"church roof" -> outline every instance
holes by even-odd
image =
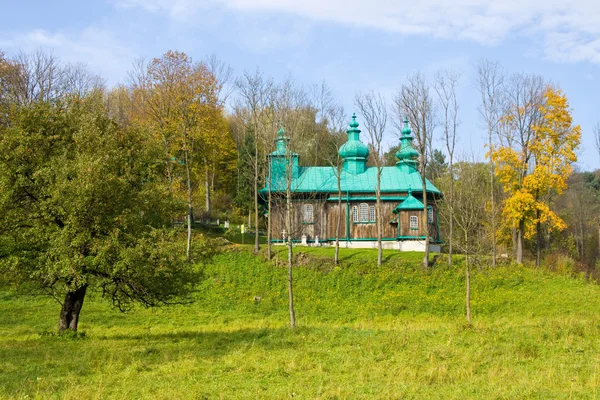
[[[338,171],[335,167],[329,166],[302,167],[298,165],[299,156],[287,147],[289,141],[282,127],[278,132],[275,151],[269,154],[270,163],[269,178],[266,185],[260,192],[284,192],[286,188],[286,176],[292,177],[291,188],[294,193],[337,193],[338,189],[337,178]],[[353,114],[348,131],[348,140],[340,149],[339,153],[344,162],[340,172],[341,192],[346,193],[375,193],[377,184],[377,167],[366,167],[366,161],[369,152],[368,147],[361,142],[356,115]],[[407,119],[405,119],[401,140],[401,149],[397,155],[398,161],[396,166],[382,167],[380,189],[382,193],[410,192],[411,189],[418,189],[422,187],[421,177],[416,168],[418,153],[413,146],[411,132]],[[440,191],[430,182],[426,179],[426,189],[428,193],[441,195]],[[407,200],[411,198],[418,202],[415,198],[410,195]],[[411,204],[412,200],[408,203],[405,202],[407,207]],[[419,201],[420,208],[424,206]]]
[[[293,179],[291,187],[293,192],[299,193],[304,192],[332,192],[337,193],[337,172],[334,167],[299,167],[298,176]],[[396,166],[382,168],[380,189],[382,193],[401,192],[421,188],[421,176],[415,169],[407,173]],[[377,177],[377,167],[367,167],[363,173],[357,175],[341,170],[341,192],[346,193],[375,192]],[[273,180],[272,185],[268,185],[261,191],[285,191],[286,187],[285,180]],[[432,183],[427,180],[426,185],[427,193],[442,194]]]
[[[412,195],[411,191],[409,189],[409,194],[407,198],[398,205],[393,211],[394,213],[398,213],[399,211],[406,210],[423,210],[424,206],[422,202],[417,199],[413,196]]]

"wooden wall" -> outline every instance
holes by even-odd
[[[377,238],[377,228],[376,223],[352,222],[352,206],[357,206],[361,203],[366,203],[370,205],[375,205],[376,201],[353,200],[347,201],[343,199],[339,208],[337,201],[326,201],[326,196],[308,199],[293,199],[293,230],[292,235],[294,239],[300,240],[302,235],[306,235],[308,240],[314,240],[316,235],[321,240],[335,237],[338,214],[341,218],[339,234],[340,238],[346,238],[346,213],[348,208],[350,214],[348,219],[350,226],[350,238]],[[418,210],[402,211],[399,218],[400,226],[400,233],[398,233],[398,215],[393,213],[393,210],[401,201],[382,201],[383,238],[395,238],[399,236],[424,236],[423,224],[426,220],[424,211]],[[285,229],[286,202],[282,199],[272,202],[272,230],[274,239],[282,239],[281,232]],[[302,223],[303,204],[313,204],[313,223]],[[432,204],[434,211],[434,223],[429,225],[430,237],[438,239],[437,224],[437,210],[436,205]],[[409,222],[410,215],[419,217],[419,229],[415,230],[410,229]],[[397,196],[406,196],[406,193],[395,195]]]

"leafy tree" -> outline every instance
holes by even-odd
[[[53,296],[62,306],[59,321],[59,331],[77,330],[80,313],[87,291],[98,291],[123,311],[136,302],[149,306],[172,303],[190,292],[197,277],[185,259],[185,249],[182,242],[175,240],[173,231],[167,228],[174,215],[181,210],[157,173],[160,150],[148,144],[138,129],[122,129],[109,119],[102,103],[103,93],[98,92],[83,98],[77,96],[58,102],[36,102],[19,108],[9,127],[0,128],[0,240],[3,245],[0,256],[0,271],[3,277],[17,286]]]
[[[447,172],[448,172],[448,164],[446,161],[446,156],[439,149],[433,149],[432,156],[426,167],[426,176],[428,180],[434,181],[436,180]]]
[[[391,146],[383,155],[383,165],[386,166],[392,166],[396,165],[397,160],[395,155],[398,151],[400,147],[399,144],[397,145]]]
[[[201,166],[201,162],[209,157],[205,152],[214,148],[215,141],[210,138],[226,131],[227,127],[222,115],[222,109],[217,96],[221,88],[215,77],[206,64],[195,62],[183,52],[168,51],[162,57],[154,59],[146,65],[142,61],[136,66],[137,70],[132,74],[133,80],[131,88],[135,96],[135,102],[140,109],[139,122],[153,133],[153,139],[163,147],[163,161],[172,192],[182,195],[187,200],[187,226],[188,230],[187,257],[190,258],[191,252],[194,192],[197,188],[194,171]]]
[[[581,133],[579,125],[573,126],[570,111],[566,97],[561,91],[548,86],[543,93],[543,98],[536,111],[540,115],[534,119],[526,139],[519,148],[500,146],[492,152],[492,160],[498,164],[496,172],[509,196],[505,201],[503,213],[505,219],[517,230],[519,241],[518,245],[517,262],[522,262],[523,237],[536,237],[536,265],[540,264],[541,224],[547,224],[549,230],[562,230],[566,227],[564,221],[552,211],[544,197],[551,193],[561,194],[567,187],[566,180],[572,170],[571,164],[577,160],[576,151],[580,142]],[[508,114],[506,118],[507,129],[519,130],[519,120]]]

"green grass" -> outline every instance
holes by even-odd
[[[248,253],[249,246],[234,246],[208,266],[194,305],[149,310],[139,309],[127,314],[119,314],[97,298],[87,298],[79,326],[85,337],[67,338],[54,336],[59,306],[49,299],[20,296],[0,289],[0,398],[116,399],[147,398],[170,399],[292,398],[311,399],[357,398],[510,399],[600,399],[600,287],[580,279],[540,270],[511,266],[473,271],[473,326],[464,323],[464,274],[461,264],[452,268],[439,264],[427,273],[419,266],[422,254],[384,252],[385,266],[375,267],[375,250],[341,250],[342,265],[336,268],[331,262],[333,249],[304,249],[295,272],[296,309],[299,328],[292,332],[288,327],[285,250],[279,246],[274,265]]]

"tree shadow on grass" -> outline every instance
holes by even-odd
[[[260,346],[263,350],[288,349],[295,349],[299,343],[297,339],[299,331],[305,332],[307,328],[299,329],[292,331],[287,327],[275,328],[244,329],[229,331],[202,331],[186,330],[174,332],[122,334],[97,338],[102,341],[130,341],[142,343],[146,346],[155,346],[159,347],[168,344],[176,344],[184,341],[187,345],[181,345],[182,351],[192,348],[204,357],[220,357],[240,348]]]

